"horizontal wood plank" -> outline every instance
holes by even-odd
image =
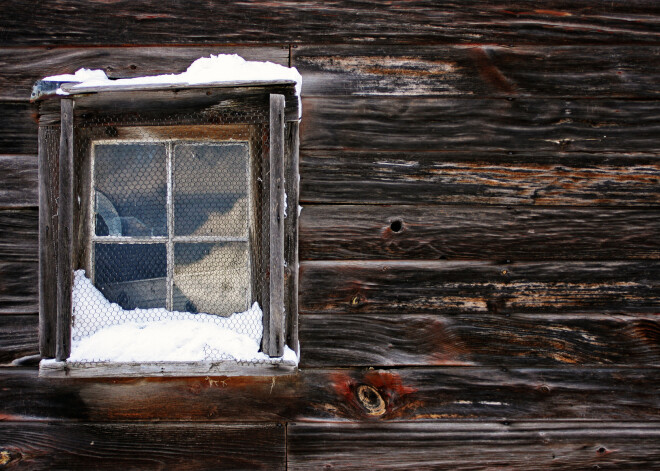
[[[509,264],[482,262],[424,261],[308,261],[301,263],[300,302],[300,314],[385,313],[392,315],[407,313],[477,314],[489,312],[495,314],[520,313],[621,312],[652,312],[657,309],[660,292],[660,264],[654,261],[626,262],[528,262]]]
[[[0,210],[0,261],[5,262],[33,262],[38,261],[38,208],[30,208],[32,209],[12,210]]]
[[[505,261],[544,260],[597,260],[660,259],[660,211],[647,210],[591,209],[559,208],[547,209],[507,207],[376,205],[309,205],[301,214],[301,231],[300,250],[302,260],[346,260],[463,259]]]
[[[302,367],[361,366],[414,366],[437,365],[490,366],[589,365],[660,365],[660,321],[656,314],[635,316],[619,315],[476,315],[472,314],[453,316],[431,315],[350,314],[338,315],[326,314],[322,315],[305,315],[300,317],[300,334],[303,347]]]
[[[465,423],[443,421],[426,423],[378,424],[322,423],[290,425],[287,432],[288,470],[316,470],[320,469],[349,470],[357,469],[444,470],[504,469],[511,470],[547,469],[571,471],[577,469],[657,469],[660,458],[660,425],[655,423]]]
[[[28,261],[8,262],[0,261],[0,314],[32,314],[38,312],[38,260]]]
[[[25,357],[39,354],[39,349],[38,326],[39,320],[36,314],[29,315],[0,315],[0,364],[11,364],[12,361]]]
[[[37,185],[38,175],[38,161],[36,155],[0,155],[0,208],[13,208],[36,207],[38,203]]]
[[[256,469],[273,470],[286,468],[285,427],[281,425],[211,425],[197,424],[193,427],[182,424],[127,424],[19,423],[3,422],[0,426],[0,452],[2,456],[2,463],[10,468],[28,468],[34,470],[71,469],[173,469],[188,470],[211,469]]]
[[[301,149],[371,150],[444,151],[517,151],[658,152],[660,148],[657,137],[660,127],[660,102],[655,101],[600,99],[568,100],[556,99],[493,99],[378,97],[356,97],[350,100],[342,97],[303,98],[303,118],[301,124]]]
[[[521,152],[472,153],[468,152],[364,152],[310,150],[301,152],[301,201],[306,202],[367,203],[447,203],[532,205],[603,206],[611,205],[634,206],[656,206],[660,204],[660,157],[650,154],[608,154]]]
[[[590,42],[599,43],[658,43],[658,5],[651,0],[617,1],[605,3],[597,1],[557,0],[545,1],[541,7],[535,0],[520,1],[513,5],[503,0],[487,2],[438,2],[430,0],[419,0],[388,4],[376,8],[371,4],[344,0],[330,3],[317,0],[303,3],[275,3],[259,0],[236,3],[184,3],[150,0],[139,2],[119,0],[112,3],[75,0],[60,0],[35,7],[31,1],[13,1],[3,13],[3,30],[0,43],[7,45],[47,45],[60,44],[95,45],[258,43],[318,42],[322,43],[355,42],[419,43],[478,42],[513,44],[529,43],[554,44]]]
[[[75,73],[79,68],[102,69],[109,78],[127,78],[150,75],[173,74],[183,72],[195,59],[213,54],[238,54],[247,60],[269,61],[282,65],[288,66],[289,56],[289,46],[267,47],[223,46],[152,47],[142,47],[129,48],[121,47],[59,48],[36,47],[24,48],[8,48],[0,49],[0,69],[4,70],[0,78],[0,99],[5,101],[29,99],[33,83],[46,76]]]
[[[583,368],[578,366],[547,368],[506,368],[497,366],[486,368],[464,367],[400,368],[393,370],[377,370],[367,368],[317,369],[302,368],[296,375],[276,377],[233,377],[76,379],[39,377],[36,369],[16,368],[0,369],[0,417],[13,421],[70,419],[85,422],[167,420],[171,421],[262,422],[301,420],[423,420],[443,418],[467,419],[482,418],[517,420],[535,419],[656,420],[660,409],[660,371],[656,368]],[[302,354],[305,358],[305,346],[303,342]]]
[[[303,95],[308,96],[378,95],[439,96],[508,96],[590,97],[601,96],[657,97],[660,93],[659,47],[651,46],[571,46],[560,47],[448,46],[304,45],[292,49],[292,63],[304,77]]]
[[[38,150],[37,145],[37,132],[38,132],[36,119],[37,115],[36,109],[27,103],[16,103],[0,102],[0,122],[4,123],[0,128],[0,154],[20,154],[37,155]]]

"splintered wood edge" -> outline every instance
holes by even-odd
[[[246,365],[240,365],[230,361],[222,362],[149,362],[139,363],[135,362],[125,363],[104,362],[92,363],[81,363],[64,361],[42,360],[39,366],[39,377],[45,377],[78,378],[97,377],[184,377],[209,375],[220,376],[271,376],[294,375],[298,370],[295,364],[288,362]]]

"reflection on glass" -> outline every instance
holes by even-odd
[[[167,236],[167,213],[166,209],[167,189],[167,153],[165,144],[118,143],[120,144],[98,144],[94,146],[94,157],[95,223],[97,236]]]
[[[248,147],[246,143],[177,144],[174,148],[174,173],[173,177],[174,187],[173,194],[175,235],[221,236],[247,237],[248,223],[248,182],[249,178],[248,161]]]

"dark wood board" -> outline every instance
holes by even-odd
[[[302,420],[339,420],[372,421],[454,419],[533,420],[569,419],[594,420],[657,420],[660,409],[660,370],[656,368],[586,368],[577,366],[552,368],[456,367],[399,368],[390,370],[364,368],[318,369],[303,368],[294,375],[275,377],[231,377],[91,379],[39,378],[36,369],[18,368],[0,368],[0,416],[5,420],[74,420],[83,422],[164,421],[264,422]],[[303,359],[306,347],[302,343]]]
[[[660,159],[657,155],[628,153],[620,154],[555,153],[530,151],[522,152],[369,152],[302,150],[301,155],[301,201],[309,203],[319,202],[338,203],[442,203],[592,206],[658,206],[660,202]]]
[[[552,365],[660,365],[660,318],[655,314],[634,316],[622,315],[513,315],[469,314],[453,316],[422,314],[385,314],[301,315],[300,320],[300,335],[303,354],[301,361],[301,367],[374,366],[426,366],[430,365],[501,366],[514,367]]]
[[[572,46],[556,47],[534,46],[460,46],[320,45],[302,45],[292,49],[292,63],[304,77],[303,96],[386,95],[431,96],[510,96],[588,97],[617,96],[657,98],[660,94],[660,48],[653,46]]]
[[[33,262],[38,261],[38,209],[34,208],[29,209],[13,210],[0,210],[0,261],[5,262]]]
[[[38,324],[39,320],[37,315],[32,314],[30,315],[0,315],[0,364],[9,364],[13,361],[26,356],[35,355],[39,354]]]
[[[308,205],[301,214],[301,228],[300,251],[302,260],[384,260],[427,259],[515,261],[536,260],[605,260],[660,259],[660,210],[548,208],[492,207],[431,205]]]
[[[36,156],[32,155],[0,155],[0,173],[1,177],[0,194],[0,208],[15,208],[36,207],[38,203],[38,192],[37,188],[38,170],[38,161]]]
[[[0,102],[0,122],[3,124],[0,127],[0,154],[22,154],[37,155],[37,124],[36,120],[37,114],[35,108],[27,103],[14,103]]]
[[[370,3],[343,0],[329,3],[318,0],[303,3],[275,3],[259,0],[236,3],[191,3],[117,0],[109,4],[102,1],[62,0],[37,4],[25,0],[13,1],[3,12],[3,28],[0,43],[6,45],[52,45],[57,44],[98,45],[255,43],[269,44],[295,42],[318,43],[364,42],[375,43],[476,43],[481,42],[511,44],[616,43],[658,43],[658,4],[649,0],[618,1],[603,3],[597,0],[550,0],[540,5],[534,0],[519,1],[514,5],[504,0],[489,1],[441,2],[426,0],[388,3],[377,7]]]
[[[301,149],[372,150],[443,151],[520,151],[657,152],[660,148],[657,137],[660,130],[660,101],[601,99],[527,99],[416,98],[404,97],[326,97],[303,99],[303,118],[301,124]]]
[[[195,59],[213,54],[238,54],[247,60],[268,61],[287,66],[289,61],[289,46],[258,46],[248,47],[244,46],[166,47],[158,46],[144,47],[120,47],[60,48],[45,47],[11,48],[0,49],[0,68],[3,72],[0,78],[0,101],[29,100],[33,84],[38,80],[47,76],[75,73],[79,68],[102,69],[109,78],[128,78],[149,75],[172,74],[184,72]]]
[[[17,262],[6,262],[0,261],[0,314],[32,314],[38,312],[38,262],[35,260],[30,262],[25,261]]]
[[[179,470],[222,469],[246,469],[282,470],[286,469],[285,428],[282,424],[256,425],[235,425],[197,424],[193,426],[182,424],[127,424],[19,423],[3,422],[0,426],[0,440],[2,444],[4,464],[10,469],[51,470],[55,469],[138,470],[150,470],[175,469]]]
[[[434,422],[430,423],[372,424],[324,423],[290,425],[287,432],[288,470],[316,470],[321,469],[344,470],[364,469],[381,470],[456,470],[499,469],[514,470],[547,469],[572,471],[578,469],[652,470],[660,468],[660,425],[655,423],[491,423]]]
[[[614,312],[653,312],[657,309],[660,292],[660,263],[653,261],[625,262],[527,262],[508,264],[467,261],[310,261],[300,263],[300,314],[387,313],[393,316],[406,313],[483,314],[531,313]]]

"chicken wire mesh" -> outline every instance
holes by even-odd
[[[184,337],[190,321],[222,329],[197,346],[198,353],[192,355],[168,334],[150,340],[152,353],[133,356],[135,360],[166,361],[177,358],[169,353],[185,350],[181,360],[214,361],[234,360],[243,363],[274,362],[259,350],[263,329],[261,308],[268,299],[268,201],[263,196],[268,194],[268,111],[264,112],[214,114],[202,113],[144,119],[135,114],[125,117],[100,116],[75,122],[75,241],[71,360],[82,364],[117,360],[132,361],[130,351],[135,345],[124,345],[121,330],[106,336],[113,328],[132,326],[143,331],[169,324]],[[43,140],[51,155],[57,155],[59,126],[43,126]],[[104,335],[119,344],[123,354],[107,354]],[[251,340],[250,348],[227,348],[227,344]],[[229,339],[222,337],[228,331]]]

